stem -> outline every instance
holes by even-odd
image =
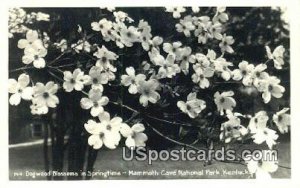
[[[192,145],[187,144],[173,139],[167,136],[166,136],[155,128],[151,126],[146,122],[145,124],[150,128],[156,133],[167,140],[168,140],[178,145],[186,147],[199,151],[200,149]],[[208,149],[205,148],[201,148],[206,150]]]
[[[47,123],[45,124],[44,139],[43,149],[44,159],[44,164],[45,172],[49,172],[50,171],[49,166],[48,148],[48,125]],[[47,180],[51,180],[51,176],[47,176]]]
[[[92,177],[87,175],[91,172],[93,172],[93,168],[96,160],[97,159],[98,151],[99,150],[95,150],[91,147],[89,147],[88,152],[88,157],[87,161],[88,159],[86,170],[86,175],[87,173],[86,180],[92,179],[90,178]]]
[[[31,66],[27,66],[26,64],[26,66],[15,69],[10,70],[9,72],[11,73],[24,70],[32,69],[35,67]]]
[[[51,65],[58,61],[62,56],[70,52],[71,51],[64,51],[64,52],[60,54],[60,55],[50,62],[49,63],[48,65]],[[70,49],[74,49],[78,46],[82,44],[87,40],[93,37],[95,35],[93,34],[92,34],[88,36],[83,40],[81,41],[83,42],[78,43],[74,46]]]
[[[192,125],[191,124],[181,123],[175,121],[171,121],[155,117],[148,114],[144,114],[146,117],[162,122],[170,124],[184,126],[188,127],[192,127]],[[121,106],[133,112],[140,114],[140,112],[126,105],[111,101],[109,101],[110,103]]]
[[[60,81],[63,82],[63,80],[52,72],[50,71],[48,71],[49,74]]]

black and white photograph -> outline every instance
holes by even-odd
[[[7,145],[8,159],[8,181],[47,181],[102,180],[124,180],[175,180],[238,179],[258,181],[292,180],[292,145],[298,144],[291,141],[291,134],[298,135],[293,128],[299,125],[291,123],[291,111],[296,116],[291,104],[291,87],[296,83],[291,80],[291,13],[289,5],[251,6],[194,6],[189,5],[151,6],[108,6],[100,3],[93,7],[51,6],[11,6],[7,8],[8,34],[8,63],[2,62],[8,69],[6,107],[8,111]]]

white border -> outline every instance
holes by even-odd
[[[298,98],[300,90],[300,84],[298,83],[300,79],[300,36],[300,23],[299,19],[300,5],[300,0],[229,0],[200,0],[196,1],[188,0],[130,0],[49,0],[30,0],[24,0],[20,1],[14,0],[8,0],[1,3],[0,9],[1,13],[1,43],[0,41],[1,65],[2,70],[1,73],[0,86],[1,90],[0,94],[1,106],[0,131],[1,135],[0,148],[0,156],[1,166],[0,175],[0,187],[29,187],[34,188],[60,186],[91,186],[95,187],[118,186],[133,187],[131,186],[155,187],[159,187],[164,184],[168,184],[169,187],[207,187],[211,186],[216,187],[240,187],[267,186],[271,188],[281,187],[300,187],[300,166],[299,162],[300,158],[299,146],[300,140],[300,109],[300,98]],[[76,182],[72,181],[64,182],[38,182],[8,181],[8,95],[7,91],[8,67],[8,48],[7,20],[8,16],[7,13],[8,7],[61,7],[88,7],[111,6],[127,6],[131,7],[142,6],[169,6],[171,5],[180,5],[189,6],[193,5],[206,6],[287,6],[289,11],[291,27],[291,81],[294,85],[291,85],[291,108],[292,120],[291,124],[292,134],[292,176],[291,180],[275,179],[271,181],[243,180],[153,180],[142,180],[138,181],[130,180],[116,180],[86,181]]]

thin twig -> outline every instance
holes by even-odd
[[[56,75],[52,72],[51,71],[47,71],[49,74],[60,81],[64,82],[63,79],[62,79]]]
[[[13,69],[9,71],[10,73],[20,71],[31,69],[35,68],[32,66],[30,66],[26,65],[26,66],[14,69]]]
[[[187,144],[173,139],[165,135],[159,131],[155,128],[151,126],[146,122],[144,123],[157,134],[166,139],[167,140],[168,140],[178,145],[190,148],[198,151],[202,149],[204,150],[208,150],[205,148],[201,148],[201,149],[196,147],[192,145]]]

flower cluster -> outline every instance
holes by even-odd
[[[35,22],[44,21],[50,21],[50,16],[51,15],[40,12],[34,13],[36,12],[32,12],[29,14],[27,14],[25,10],[21,8],[17,8],[15,7],[9,9],[9,18],[8,22],[9,38],[12,38],[14,33],[24,33],[30,30],[27,25]]]
[[[33,102],[32,103],[31,107],[30,105],[31,113],[33,114],[37,114],[39,115],[48,113],[48,108],[55,108],[59,102],[59,98],[55,95],[58,89],[58,85],[51,81],[49,82],[45,85],[44,84],[39,82],[37,83],[32,87],[28,86],[30,82],[30,76],[24,73],[18,77],[18,80],[13,79],[9,79],[9,91],[12,95],[10,96],[9,103],[12,105],[19,105],[22,99]]]
[[[112,21],[108,20],[105,17],[98,22],[91,22],[91,26],[94,31],[98,31],[102,33],[103,38],[106,42],[110,41],[114,41],[119,48],[132,47],[134,43],[141,43],[144,50],[148,51],[151,46],[155,46],[157,42],[154,36],[152,39],[151,28],[146,21],[140,20],[137,27],[133,26],[128,26],[124,23],[127,22],[132,23],[134,20],[125,13],[121,11],[114,11],[113,14],[116,20]]]
[[[228,16],[225,12],[226,8],[224,7],[218,7],[216,13],[212,19],[207,16],[194,16],[188,15],[178,21],[180,22],[175,25],[177,32],[182,33],[187,37],[191,37],[192,34],[198,38],[198,43],[202,44],[206,44],[209,39],[216,39],[220,41],[219,46],[222,52],[234,53],[234,51],[231,46],[234,42],[233,36],[227,36],[221,32],[223,27],[222,24],[228,21]],[[172,12],[174,18],[180,18],[182,13],[183,13],[187,10],[183,7],[167,7],[165,12]],[[196,7],[192,8],[193,13],[197,13],[201,10]]]
[[[147,136],[143,133],[144,127],[141,123],[136,124],[131,127],[123,122],[122,118],[116,117],[111,118],[109,112],[103,112],[98,115],[99,122],[92,120],[88,120],[88,122],[84,124],[86,131],[91,134],[88,140],[88,144],[95,149],[100,149],[104,145],[110,149],[114,149],[118,146],[121,139],[121,135],[126,138],[125,142],[126,146],[132,149],[136,147],[144,147],[147,140]]]
[[[148,106],[149,102],[154,103],[156,103],[160,98],[160,94],[156,91],[160,89],[160,87],[159,83],[156,79],[152,79],[146,80],[146,76],[143,74],[135,74],[135,69],[132,67],[127,67],[126,70],[127,75],[122,75],[121,77],[121,81],[122,85],[129,87],[127,91],[131,94],[140,94],[139,102],[145,107]]]
[[[33,63],[33,66],[36,68],[40,69],[45,67],[46,66],[46,62],[44,58],[47,54],[47,50],[44,45],[43,41],[40,38],[39,40],[39,35],[37,31],[33,30],[29,30],[26,34],[26,39],[20,39],[18,42],[18,48],[23,49],[24,49],[24,54],[22,58],[22,62],[27,65]]]
[[[266,64],[262,63],[257,65],[250,64],[246,61],[243,61],[239,63],[239,69],[236,69],[232,71],[232,75],[233,75],[232,79],[237,81],[242,80],[243,85],[248,86],[254,86],[258,91],[262,93],[262,98],[265,103],[269,103],[271,99],[272,95],[275,98],[280,98],[282,97],[284,92],[285,92],[285,88],[284,87],[280,85],[280,79],[275,76],[269,75],[266,71],[267,67],[268,68]],[[276,63],[275,66],[276,68]]]

